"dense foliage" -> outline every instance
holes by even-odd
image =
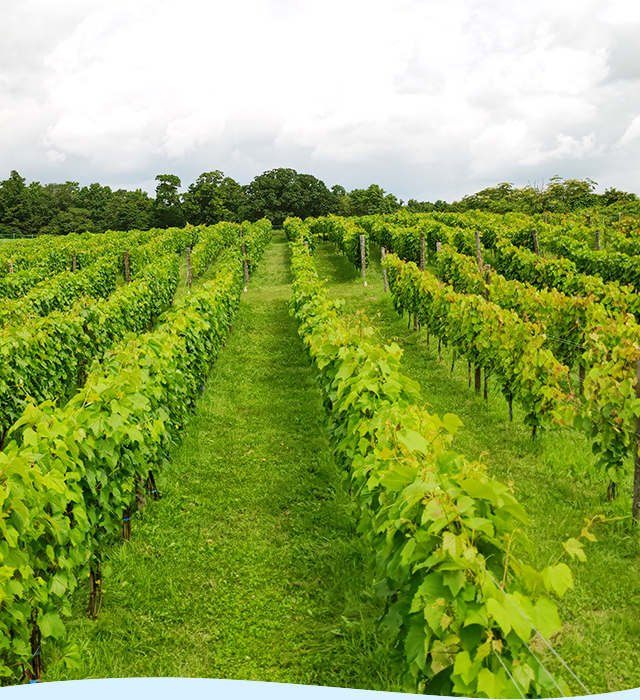
[[[6,180],[0,182],[0,236],[6,237],[93,231],[119,230],[206,224],[211,225],[222,221],[239,222],[267,217],[279,226],[287,217],[315,217],[337,214],[341,216],[363,216],[398,212],[409,214],[423,213],[458,214],[471,211],[504,214],[514,213],[551,216],[581,212],[592,218],[601,217],[609,225],[622,216],[640,218],[640,201],[636,195],[611,188],[600,194],[593,192],[597,183],[588,178],[564,180],[556,175],[549,182],[517,188],[511,183],[502,183],[450,203],[439,200],[434,203],[410,199],[406,204],[377,184],[348,191],[341,185],[328,186],[314,175],[298,173],[293,168],[275,168],[258,175],[245,186],[218,170],[204,172],[181,193],[182,180],[175,174],[158,174],[155,198],[140,190],[113,189],[96,183],[81,188],[77,182],[42,184],[35,182],[30,184],[14,170]]]
[[[108,546],[130,529],[130,512],[140,503],[145,481],[161,479],[169,451],[177,440],[214,358],[224,343],[243,285],[243,258],[238,244],[210,250],[217,257],[215,277],[185,295],[163,316],[155,330],[150,330],[150,317],[169,307],[177,279],[176,251],[211,234],[210,230],[171,229],[140,246],[137,266],[139,278],[102,301],[76,309],[66,325],[54,318],[52,334],[69,326],[79,329],[75,341],[83,347],[97,341],[86,355],[82,387],[68,399],[64,386],[50,387],[50,396],[40,403],[52,372],[36,352],[24,355],[35,394],[20,407],[0,456],[0,658],[0,676],[5,684],[39,676],[43,640],[65,638],[64,616],[70,614],[69,595],[84,581],[89,580],[89,612],[95,617],[99,602],[103,565]],[[271,235],[271,227],[267,222],[249,226],[241,233],[249,256],[260,255]],[[53,363],[74,352],[71,344],[59,342],[47,348]],[[78,648],[68,639],[63,660],[70,666],[78,660]],[[119,324],[135,334],[114,333],[114,319],[120,312]],[[71,357],[72,365],[65,374],[77,376],[79,359]],[[254,267],[258,259],[252,257],[247,262]]]
[[[367,237],[396,254],[385,259],[391,293],[397,310],[413,314],[416,323],[468,361],[470,369],[476,367],[476,390],[480,390],[480,368],[485,370],[485,394],[487,377],[498,383],[511,408],[514,399],[522,403],[533,434],[551,418],[563,425],[572,424],[587,433],[599,465],[609,477],[608,497],[615,497],[620,474],[637,448],[636,421],[640,413],[640,400],[634,396],[639,368],[638,294],[632,286],[621,286],[619,279],[635,281],[635,257],[618,251],[592,250],[589,243],[594,241],[594,232],[583,220],[562,216],[540,226],[539,245],[570,254],[570,258],[548,258],[533,252],[532,221],[520,214],[504,218],[478,212],[461,214],[421,214],[351,218],[332,217],[330,230],[324,218],[308,221],[309,229],[333,241],[348,258],[344,232],[359,226],[367,232]],[[613,229],[617,247],[630,247],[639,235],[623,221]],[[442,281],[427,271],[421,273],[413,261],[419,261],[422,242]],[[640,517],[640,470],[636,469],[632,515]],[[479,267],[490,251],[497,270]],[[578,370],[579,388],[572,388],[570,369]],[[591,272],[607,271],[607,282],[599,274],[581,275],[578,266]]]
[[[392,633],[404,665],[407,690],[429,694],[456,694],[485,697],[547,697],[560,688],[569,692],[564,680],[551,678],[528,647],[534,630],[546,638],[562,626],[555,605],[542,591],[562,596],[572,584],[570,567],[557,561],[538,573],[520,558],[528,543],[522,529],[528,518],[507,487],[488,476],[484,465],[470,462],[451,450],[452,436],[462,424],[452,413],[440,418],[422,408],[416,384],[400,373],[400,349],[394,344],[380,348],[372,339],[374,331],[364,320],[342,316],[338,304],[329,300],[317,276],[308,250],[299,242],[291,243],[294,286],[291,307],[300,324],[299,332],[317,368],[326,409],[330,417],[330,433],[336,458],[348,471],[360,517],[359,530],[368,541],[375,593],[388,602],[384,623]],[[564,550],[572,556],[584,556],[581,543],[574,539]]]
[[[449,211],[458,212],[478,210],[501,214],[512,212],[519,212],[531,215],[545,212],[556,213],[567,213],[587,209],[591,209],[616,218],[621,214],[638,217],[640,213],[640,200],[635,194],[610,188],[600,195],[594,192],[597,183],[589,178],[565,180],[558,176],[553,176],[548,183],[533,183],[517,189],[512,183],[504,182],[493,187],[489,187],[471,195],[464,196],[461,200],[448,203],[439,200],[434,203],[410,199],[406,206],[410,211],[417,212]]]

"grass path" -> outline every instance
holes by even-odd
[[[375,635],[374,619],[380,612],[378,603],[369,597],[362,546],[355,534],[354,515],[326,441],[323,410],[310,366],[286,304],[290,295],[289,254],[283,235],[275,236],[243,297],[230,337],[211,374],[180,448],[172,458],[173,469],[162,491],[163,497],[133,519],[132,540],[113,549],[101,613],[95,623],[84,618],[85,590],[74,599],[76,616],[69,623],[70,633],[83,647],[83,667],[71,676],[55,665],[47,670],[47,679],[154,676],[228,678],[390,690],[399,690],[384,642]]]
[[[464,427],[456,437],[456,449],[472,459],[482,458],[493,475],[506,482],[512,481],[517,496],[528,512],[532,522],[528,531],[534,543],[533,562],[542,568],[560,556],[563,540],[579,535],[585,518],[601,513],[611,517],[629,514],[631,509],[631,483],[629,478],[621,486],[622,496],[612,505],[604,499],[608,481],[593,466],[594,458],[586,440],[578,431],[558,430],[545,432],[542,438],[533,443],[529,430],[522,423],[522,414],[514,405],[514,422],[509,424],[507,403],[500,393],[490,386],[488,404],[468,386],[468,364],[461,358],[451,373],[452,355],[446,348],[439,363],[436,339],[427,345],[426,333],[415,333],[407,328],[407,318],[400,319],[393,307],[390,295],[384,295],[380,261],[374,259],[367,273],[368,286],[364,287],[360,273],[327,242],[316,246],[316,265],[321,278],[326,279],[330,296],[345,299],[347,312],[363,309],[380,332],[380,341],[395,340],[404,350],[402,364],[404,373],[420,383],[428,409],[440,415],[453,411],[463,420]],[[595,530],[599,542],[586,544],[587,563],[570,562],[577,586],[559,603],[566,628],[553,643],[593,694],[640,687],[640,529],[627,520],[600,526]],[[577,694],[585,693],[576,685]]]

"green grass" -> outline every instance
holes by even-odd
[[[344,477],[335,466],[325,434],[325,417],[312,370],[287,307],[290,294],[289,253],[282,233],[270,245],[242,300],[229,338],[212,371],[180,448],[173,454],[172,467],[160,500],[147,505],[143,515],[132,519],[132,540],[113,547],[102,607],[97,622],[85,618],[86,589],[74,595],[74,616],[68,623],[70,635],[82,648],[82,667],[67,673],[59,663],[48,663],[45,680],[148,676],[228,678],[400,691],[387,643],[376,633],[375,620],[381,612],[379,602],[370,596],[363,545],[356,535],[353,508],[341,484]],[[56,649],[45,650],[45,659],[55,657]]]
[[[401,319],[395,311],[389,294],[384,294],[379,252],[372,250],[373,260],[367,273],[368,287],[364,286],[360,273],[329,244],[319,244],[316,251],[316,264],[320,277],[325,279],[331,296],[345,299],[347,311],[363,310],[379,330],[381,341],[395,340],[404,350],[403,372],[421,384],[423,397],[429,410],[440,415],[453,411],[463,420],[464,427],[456,437],[455,448],[471,459],[482,459],[496,478],[512,483],[515,493],[528,512],[532,522],[527,532],[533,540],[532,563],[541,568],[556,560],[562,551],[562,541],[579,535],[585,519],[602,513],[609,517],[627,516],[631,510],[631,478],[620,479],[620,498],[610,504],[606,499],[607,479],[593,466],[595,461],[586,438],[575,430],[561,429],[545,431],[539,439],[531,441],[530,429],[522,424],[523,414],[514,405],[514,422],[509,423],[507,401],[489,384],[488,404],[468,386],[468,364],[461,358],[451,373],[452,353],[443,348],[442,361],[438,361],[437,339],[432,338],[429,346],[425,332],[415,333],[407,328],[407,318]],[[586,543],[587,563],[569,562],[575,578],[575,587],[559,603],[564,626],[562,633],[553,639],[553,646],[593,694],[640,687],[640,527],[627,519],[595,527],[597,543]],[[584,694],[580,687],[570,682],[576,693]]]

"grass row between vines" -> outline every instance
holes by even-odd
[[[47,671],[47,680],[147,676],[227,678],[399,691],[385,641],[376,633],[375,620],[380,613],[378,602],[370,596],[361,543],[357,535],[349,496],[342,487],[343,475],[336,469],[325,435],[324,414],[311,369],[287,306],[290,294],[289,253],[281,233],[269,247],[243,298],[229,338],[210,376],[181,446],[172,457],[173,469],[160,501],[148,505],[143,517],[134,516],[131,541],[114,547],[99,620],[92,622],[84,617],[85,597],[77,594],[70,632],[83,645],[83,667],[71,677],[55,666]],[[183,275],[178,294],[187,293]]]
[[[395,311],[389,294],[384,294],[379,252],[373,247],[366,288],[359,272],[328,243],[320,243],[316,250],[316,264],[320,277],[327,280],[330,296],[346,299],[348,313],[363,310],[379,330],[381,341],[395,340],[404,350],[403,372],[419,382],[428,408],[439,415],[452,411],[461,418],[465,426],[456,437],[454,448],[473,460],[481,457],[495,477],[506,482],[512,482],[517,497],[533,520],[528,532],[533,542],[532,564],[540,568],[552,562],[560,555],[563,540],[580,534],[585,518],[603,514],[610,518],[625,516],[630,512],[631,481],[629,476],[620,485],[621,496],[613,504],[606,500],[607,478],[594,467],[595,459],[586,440],[579,432],[567,429],[547,431],[536,441],[531,440],[530,429],[523,425],[521,413],[514,406],[514,423],[509,423],[507,401],[489,384],[488,403],[469,386],[467,363],[459,357],[452,372],[452,354],[446,347],[439,362],[436,338],[427,341],[426,333],[415,333]],[[572,565],[576,586],[559,604],[564,625],[563,632],[553,639],[553,644],[569,666],[594,694],[640,687],[640,528],[627,519],[600,525],[595,531],[599,541],[587,544],[587,563]]]

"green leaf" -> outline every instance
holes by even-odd
[[[48,612],[38,620],[38,625],[44,637],[53,637],[60,640],[65,634],[65,627],[57,612]]]
[[[553,633],[561,630],[562,625],[558,613],[557,607],[548,598],[541,598],[535,603],[533,614],[533,621],[534,625],[544,637],[548,639]]]
[[[495,620],[503,631],[505,635],[508,635],[512,628],[511,617],[509,613],[494,597],[486,601],[487,608],[489,613]]]
[[[404,444],[411,452],[415,451],[420,452],[425,455],[429,453],[429,446],[426,439],[421,435],[415,431],[407,429],[397,433],[398,440]]]
[[[457,596],[460,590],[464,585],[466,581],[466,576],[464,571],[461,570],[457,571],[444,571],[443,578],[444,584],[449,587],[454,596]]]
[[[528,691],[530,683],[535,679],[535,674],[532,668],[527,664],[522,664],[516,665],[514,664],[512,668],[512,673],[515,680],[525,693]]]
[[[531,636],[532,630],[532,626],[531,619],[533,615],[533,606],[531,600],[518,593],[508,594],[505,599],[505,609],[510,613],[510,621],[514,631],[523,641],[528,642]]]
[[[460,483],[460,487],[473,498],[477,498],[490,501],[493,505],[497,505],[497,495],[493,488],[488,484],[476,479],[466,479]]]
[[[76,643],[70,643],[65,646],[63,657],[61,659],[67,669],[72,670],[79,669],[81,666],[82,660],[79,648]]]
[[[464,679],[464,675],[471,669],[472,663],[469,653],[465,651],[460,651],[456,656],[453,672],[454,674],[459,675]]]
[[[570,538],[565,542],[563,544],[564,549],[570,555],[572,559],[577,557],[580,561],[585,562],[586,560],[586,554],[584,553],[583,546],[579,541],[574,538]]]
[[[456,433],[459,428],[463,427],[463,423],[460,418],[456,415],[451,413],[447,413],[441,420],[443,427],[452,435]]]
[[[395,593],[395,589],[390,589],[387,577],[379,582],[373,584],[373,588],[375,592],[376,596],[382,598],[391,596]]]
[[[437,455],[436,462],[437,469],[440,474],[447,474],[459,472],[461,465],[461,459],[459,454],[455,452],[449,451]]]
[[[67,588],[67,580],[65,575],[58,573],[51,579],[51,593],[56,596],[60,597],[64,594]]]
[[[571,571],[566,564],[561,563],[556,565],[545,568],[541,573],[545,587],[549,590],[553,590],[558,596],[562,597],[568,589],[573,588],[573,580]]]
[[[426,644],[430,636],[425,633],[425,629],[423,624],[418,623],[411,626],[408,632],[405,644],[405,652],[407,660],[410,665],[415,662],[419,667],[424,670],[426,663]]]
[[[424,607],[431,607],[436,600],[447,595],[443,583],[443,577],[441,573],[437,572],[433,572],[425,577],[415,594],[412,603],[411,612],[416,612]]]
[[[479,625],[484,628],[488,627],[489,622],[485,605],[481,603],[469,603],[467,606],[467,612],[465,617],[464,626],[475,625]]]
[[[417,542],[414,538],[410,538],[406,543],[402,550],[401,561],[404,566],[409,562],[414,551],[416,546]]]
[[[478,693],[485,693],[488,698],[500,698],[506,687],[502,680],[495,674],[486,668],[482,668],[478,675]]]

